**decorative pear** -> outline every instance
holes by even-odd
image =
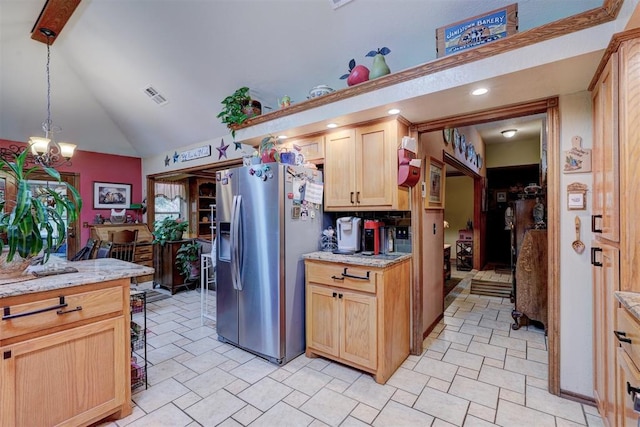
[[[365,56],[370,57],[374,57],[373,61],[373,65],[370,71],[369,79],[374,79],[390,73],[390,70],[386,63],[384,56],[392,51],[386,47],[382,47],[376,51],[372,50]]]

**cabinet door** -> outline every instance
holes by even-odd
[[[633,396],[629,389],[631,388],[640,389],[640,372],[624,350],[619,347],[617,357],[617,376],[618,382],[617,386],[618,398],[618,403],[617,407],[618,413],[618,426],[625,427],[637,427],[640,414],[634,411]]]
[[[125,404],[125,391],[129,384],[125,328],[124,317],[118,317],[6,346],[0,349],[3,358],[0,363],[1,426],[46,426],[64,423],[71,425],[84,425],[94,421]]]
[[[371,369],[377,369],[377,316],[376,297],[348,292],[340,291],[337,298],[340,303],[340,358]]]
[[[615,425],[615,389],[615,374],[614,370],[616,354],[616,345],[613,331],[615,326],[614,319],[618,305],[613,292],[618,290],[619,276],[619,252],[617,248],[602,243],[595,240],[592,244],[593,284],[593,313],[594,365],[595,369],[594,384],[594,396],[602,417],[608,420],[608,425]]]
[[[324,188],[325,194],[325,210],[330,210],[333,208],[352,208],[356,206],[356,151],[354,146],[355,136],[355,130],[344,130],[328,134],[325,140]]]
[[[288,140],[282,145],[291,151],[298,152],[293,148],[294,144],[300,151],[306,161],[314,161],[323,160],[325,156],[324,141],[325,137],[322,135],[290,141]]]
[[[312,285],[306,286],[306,335],[307,347],[315,349],[337,357],[339,353],[338,343],[339,329],[338,325],[339,319],[337,291],[328,287]]]
[[[397,152],[393,147],[389,147],[393,138],[391,121],[358,128],[356,132],[356,157],[359,167],[356,172],[356,203],[361,207],[375,206],[383,208],[393,206],[393,192],[397,186],[397,172],[395,167],[397,163]]]
[[[594,220],[594,231],[599,230],[600,235],[605,238],[616,242],[619,241],[619,182],[618,131],[618,54],[613,54],[602,73],[593,91],[594,139],[592,161],[594,192],[593,210]]]

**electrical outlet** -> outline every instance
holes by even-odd
[[[396,229],[396,237],[394,238],[401,240],[408,240],[409,238],[409,228],[407,227],[401,226],[397,226]]]

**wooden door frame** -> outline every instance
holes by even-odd
[[[516,104],[483,111],[455,116],[413,125],[410,130],[413,136],[425,132],[441,131],[446,128],[468,126],[500,120],[544,113],[546,114],[546,127],[542,132],[546,134],[547,148],[547,186],[548,280],[548,378],[548,391],[553,394],[560,395],[560,269],[559,263],[555,262],[560,257],[560,238],[559,234],[560,212],[560,142],[559,101],[558,96],[539,100]],[[413,264],[412,299],[414,305],[412,311],[412,354],[421,354],[423,338],[422,299],[422,272],[420,266],[423,249],[420,244],[413,243]],[[414,229],[414,241],[420,242],[422,205],[419,195],[412,198],[412,217],[416,223]],[[475,181],[473,193],[477,196],[479,183]]]

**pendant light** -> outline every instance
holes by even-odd
[[[51,94],[50,71],[50,51],[51,39],[56,36],[55,32],[46,28],[40,28],[39,30],[47,39],[47,61],[46,65],[47,87],[47,116],[46,121],[42,123],[42,128],[45,134],[44,137],[33,136],[29,138],[29,143],[34,163],[46,167],[55,167],[67,163],[73,155],[76,145],[68,143],[55,141],[54,137],[54,133],[59,133],[61,128],[53,124],[51,117]]]

